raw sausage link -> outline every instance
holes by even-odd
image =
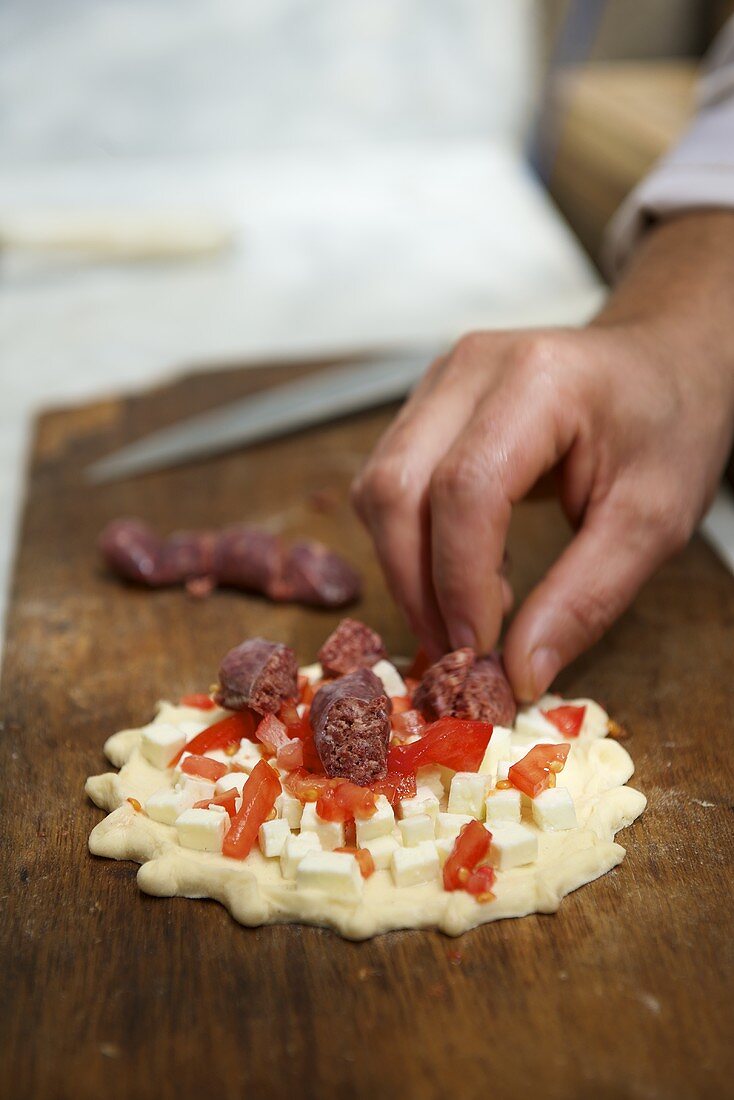
[[[186,584],[194,594],[210,591],[217,583],[263,594],[277,602],[298,602],[316,606],[339,607],[355,601],[361,595],[361,580],[355,569],[334,552],[318,542],[301,542],[287,548],[278,537],[262,530],[244,525],[231,526],[219,532],[195,531],[175,534],[166,539],[159,538],[139,519],[122,519],[111,522],[101,534],[99,544],[101,552],[110,568],[122,577],[153,587]]]

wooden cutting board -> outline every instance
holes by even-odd
[[[85,777],[105,769],[101,743],[115,729],[149,719],[156,698],[208,687],[223,651],[254,631],[292,644],[307,661],[339,616],[222,592],[195,602],[179,591],[147,593],[122,586],[105,574],[95,552],[95,536],[106,521],[122,514],[141,515],[165,531],[181,525],[217,525],[244,518],[328,541],[365,569],[367,595],[357,613],[381,631],[394,654],[413,649],[345,499],[348,482],[389,416],[380,412],[213,461],[104,488],[87,487],[81,473],[88,462],[158,426],[272,382],[269,369],[195,375],[141,396],[45,414],[37,424],[12,594],[2,688],[2,993],[1,1096],[46,1098],[329,1097],[461,1098],[718,1097],[732,1096],[733,691],[734,583],[700,539],[660,573],[606,640],[562,678],[562,689],[598,698],[630,730],[637,784],[650,798],[646,815],[620,838],[630,853],[619,869],[565,899],[557,915],[493,923],[454,941],[437,933],[399,932],[354,945],[325,930],[300,927],[243,928],[214,902],[152,899],[137,892],[134,865],[90,857],[86,837],[102,814],[82,794]],[[510,544],[515,588],[522,595],[568,538],[564,524],[549,503],[520,508]]]

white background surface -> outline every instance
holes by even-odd
[[[15,214],[51,209],[98,210],[112,221],[119,210],[198,210],[225,222],[234,234],[231,248],[207,260],[122,264],[4,251],[0,260],[0,515],[0,621],[18,513],[23,454],[30,416],[41,405],[73,401],[151,383],[184,367],[251,355],[311,352],[390,343],[443,344],[472,327],[581,320],[591,312],[601,292],[586,262],[521,161],[520,148],[535,86],[534,0],[209,0],[65,0],[6,0],[0,12],[0,224]]]

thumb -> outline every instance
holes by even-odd
[[[580,531],[545,577],[524,602],[508,631],[503,654],[506,668],[517,698],[523,701],[533,701],[548,688],[558,673],[577,656],[593,644],[628,606],[644,582],[673,549],[672,540],[658,512],[657,518],[645,515],[642,509],[634,512],[605,502],[590,510]]]

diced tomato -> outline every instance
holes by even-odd
[[[345,846],[352,848],[356,847],[356,824],[354,820],[344,822]]]
[[[309,718],[308,708],[303,715],[299,715],[297,708],[298,704],[296,700],[287,700],[282,704],[277,716],[286,727],[289,737],[298,737],[303,738],[312,733]]]
[[[191,693],[183,696],[180,701],[180,705],[192,707],[198,709],[207,710],[214,709],[216,705],[209,695],[201,693]]]
[[[529,797],[534,798],[550,786],[555,772],[562,770],[570,749],[570,744],[543,744],[535,746],[520,760],[509,768],[508,778],[511,784]]]
[[[414,696],[415,692],[419,685],[420,681],[416,679],[406,675],[403,679],[407,689],[408,693],[411,697]]]
[[[412,699],[410,695],[404,695],[400,696],[391,696],[392,711],[392,715],[398,715],[404,713],[412,708]]]
[[[406,738],[414,736],[421,733],[425,729],[426,723],[419,711],[415,709],[409,709],[397,714],[393,713],[391,717],[391,722],[393,733],[399,738]]]
[[[238,859],[245,859],[250,852],[257,838],[260,827],[273,811],[275,801],[281,790],[281,784],[276,772],[262,759],[255,767],[243,788],[242,795],[242,805],[233,818],[229,829],[224,838],[222,851],[225,856]]]
[[[407,677],[420,681],[426,671],[430,667],[431,661],[423,648],[419,648],[410,667],[407,672]]]
[[[273,714],[267,714],[258,724],[255,733],[256,738],[269,750],[271,754],[275,754],[280,748],[288,743],[290,739],[285,724]]]
[[[236,808],[236,798],[239,797],[237,790],[234,788],[214,798],[202,800],[194,803],[194,808],[208,808],[213,805],[223,806],[229,814],[230,818],[234,816]]]
[[[169,767],[175,766],[185,750],[194,754],[202,754],[215,749],[225,749],[228,745],[238,744],[244,738],[253,739],[256,724],[254,716],[251,711],[247,710],[232,715],[208,727],[190,741],[169,763]]]
[[[309,729],[308,734],[302,738],[303,766],[307,771],[313,774],[320,775],[324,775],[324,769],[313,738],[313,731]]]
[[[480,900],[491,900],[492,896],[491,890],[494,885],[496,876],[494,868],[488,865],[482,865],[471,871],[464,885],[464,889],[469,893],[475,896]]]
[[[480,765],[492,734],[493,726],[489,723],[446,717],[428,725],[421,739],[407,746],[398,746],[390,751],[397,770],[413,772],[424,765],[437,764],[459,771],[476,771]]]
[[[394,757],[396,750],[391,747],[388,758],[388,771],[385,778],[370,784],[371,790],[377,795],[384,795],[395,809],[400,800],[415,797],[417,789],[416,777],[414,773],[401,771],[395,766]]]
[[[334,850],[337,852],[349,854],[355,857],[359,865],[362,876],[365,879],[371,876],[375,870],[375,866],[373,858],[370,852],[366,849],[360,849],[350,846],[340,847]]]
[[[323,681],[319,680],[315,682],[311,682],[305,675],[299,673],[298,678],[299,700],[301,704],[310,705],[314,696],[320,687]]]
[[[278,766],[288,771],[291,771],[303,767],[304,763],[304,744],[302,740],[298,738],[294,738],[288,740],[285,744],[278,749],[276,759]]]
[[[481,861],[487,856],[492,835],[478,820],[472,820],[462,827],[443,869],[443,882],[445,891],[453,891],[465,888],[470,875]]]
[[[325,790],[330,788],[336,781],[322,774],[315,774],[308,771],[304,768],[300,768],[286,776],[285,787],[287,791],[303,803],[316,802]]]
[[[562,705],[551,709],[542,711],[543,716],[549,721],[566,737],[577,737],[582,727],[587,706]]]
[[[228,769],[225,764],[202,755],[192,755],[186,757],[181,766],[181,771],[187,774],[206,779],[215,782],[220,778],[227,773]]]
[[[375,794],[370,788],[359,786],[347,780],[336,780],[333,785],[323,790],[316,804],[316,812],[324,820],[345,822],[354,818],[365,819],[373,816],[376,811]]]

